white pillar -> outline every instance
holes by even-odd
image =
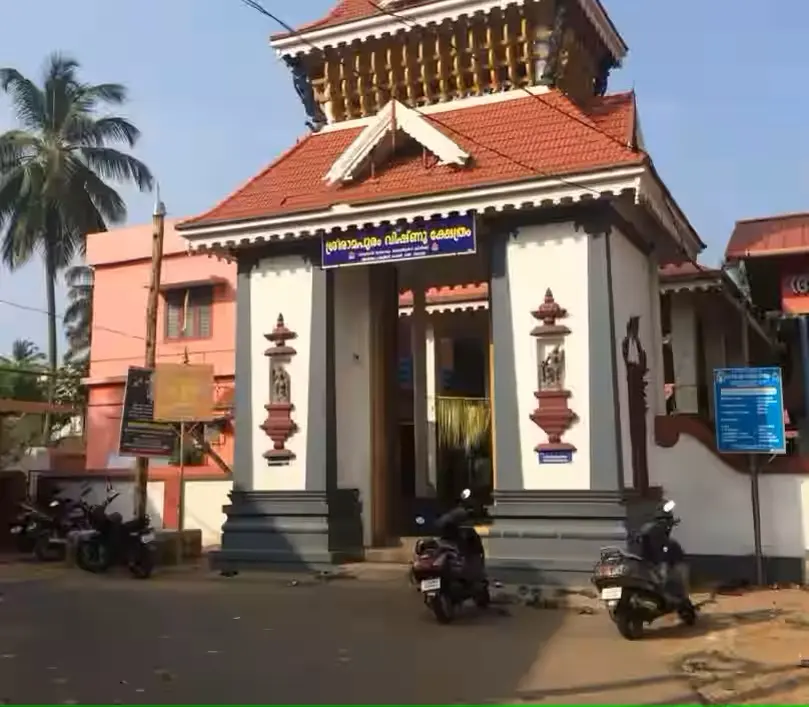
[[[413,285],[413,307],[411,319],[411,347],[413,382],[414,463],[415,467],[415,492],[417,497],[427,497],[429,492],[428,403],[426,341],[426,308],[424,286],[417,282]]]
[[[434,326],[432,321],[428,321],[426,328],[426,382],[427,404],[427,438],[428,458],[427,462],[428,468],[428,491],[431,495],[435,495],[437,487],[437,442],[436,405],[437,387],[436,383],[437,373],[436,346]]]
[[[698,413],[697,374],[697,321],[694,301],[690,293],[681,293],[675,292],[670,295],[671,299],[671,321],[670,344],[672,351],[677,412],[684,413]]]
[[[654,389],[649,398],[649,406],[653,417],[666,414],[665,383],[665,377],[663,353],[663,339],[661,309],[661,298],[659,274],[657,259],[653,258],[650,262],[649,272],[650,276],[651,317],[653,354],[649,363],[650,371],[650,382]]]
[[[706,382],[708,386],[709,414],[713,418],[715,407],[715,403],[713,395],[713,381],[714,369],[727,367],[726,328],[727,324],[722,312],[712,309],[706,309],[702,318],[702,325],[705,359],[705,368]]]

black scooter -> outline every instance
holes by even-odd
[[[697,619],[697,610],[687,594],[681,571],[685,564],[684,553],[679,543],[670,536],[671,531],[680,521],[671,515],[675,505],[674,501],[667,501],[653,522],[646,523],[635,538],[638,552],[634,553],[615,547],[602,548],[600,560],[595,566],[591,581],[596,587],[621,635],[628,640],[637,640],[643,636],[644,626],[667,614],[677,613],[685,625],[693,625]],[[658,550],[652,550],[659,544]]]
[[[460,503],[456,508],[441,516],[435,523],[439,537],[423,538],[416,542],[411,570],[411,580],[421,593],[424,602],[440,623],[449,623],[454,619],[456,610],[465,600],[472,599],[479,608],[486,608],[490,603],[489,583],[485,569],[485,553],[480,536],[472,526],[466,525],[474,515],[470,501],[471,491],[467,488],[462,492]],[[420,516],[415,520],[419,526],[427,525],[424,517]]]
[[[75,501],[56,496],[48,505],[46,510],[28,501],[21,502],[19,506],[21,511],[10,527],[11,534],[15,536],[18,551],[24,553],[32,552],[37,560],[44,562],[63,560],[66,553],[67,537],[70,532],[87,526],[87,516],[83,500]],[[82,497],[91,491],[88,487],[82,493]]]
[[[104,573],[114,565],[126,565],[133,577],[140,579],[150,578],[154,567],[156,550],[155,543],[156,537],[148,515],[124,522],[120,513],[115,512],[107,514],[106,510],[109,505],[120,493],[116,492],[109,495],[103,504],[92,509],[90,516],[91,530],[83,532],[78,540],[76,551],[76,563],[83,570],[94,573]]]

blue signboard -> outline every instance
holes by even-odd
[[[714,372],[714,390],[716,437],[718,451],[725,453],[762,453],[769,454],[786,453],[786,444],[781,369],[776,367],[718,368]]]
[[[476,249],[475,215],[459,215],[451,217],[416,221],[403,225],[392,224],[338,235],[323,235],[322,240],[322,268],[327,268],[388,262],[473,253]]]
[[[540,464],[565,464],[572,463],[573,454],[573,450],[566,449],[564,450],[540,450],[538,453],[538,460]]]

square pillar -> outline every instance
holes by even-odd
[[[253,436],[260,421],[254,423],[251,379],[252,355],[250,276],[254,264],[252,260],[242,258],[237,261],[237,277],[235,317],[235,342],[245,342],[240,346],[236,345],[235,360],[234,404],[234,428],[240,432],[234,437],[233,470],[233,490],[238,491],[250,491],[253,487]]]
[[[427,416],[427,442],[428,456],[427,465],[428,489],[434,496],[437,492],[437,464],[438,460],[436,411],[437,399],[437,365],[435,332],[433,322],[428,319],[425,336],[426,354],[425,366],[426,370]]]
[[[699,413],[698,392],[698,342],[697,315],[695,303],[692,294],[675,292],[671,294],[671,321],[670,344],[672,352],[674,375],[674,391],[677,413]]]
[[[429,468],[429,459],[430,455],[428,425],[428,394],[427,341],[427,317],[424,285],[417,280],[413,287],[413,306],[411,320],[411,347],[413,386],[413,407],[415,494],[421,498],[434,496],[434,489],[430,489]]]
[[[362,544],[358,492],[354,489],[338,490],[336,476],[336,429],[333,272],[321,269],[318,261],[307,252],[274,255],[270,249],[242,281],[241,267],[237,298],[236,464],[249,464],[251,483],[247,484],[247,474],[239,473],[226,512],[221,551],[212,556],[213,566],[225,570],[255,567],[278,568],[317,568],[331,565],[336,552]],[[269,311],[264,303],[277,303]],[[244,321],[251,322],[246,332]]]
[[[509,584],[578,585],[587,583],[600,547],[625,543],[627,530],[645,510],[644,492],[624,483],[624,416],[622,404],[639,373],[623,359],[628,337],[644,362],[644,350],[653,348],[656,297],[649,269],[656,266],[651,257],[613,225],[610,210],[597,205],[577,210],[577,220],[541,220],[490,234],[490,306],[493,350],[492,379],[496,470],[492,526],[487,537],[491,573]],[[651,382],[659,375],[652,357],[646,381]],[[641,322],[638,334],[627,322]],[[560,450],[540,457],[538,452]],[[639,436],[633,429],[632,442]]]

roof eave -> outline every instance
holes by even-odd
[[[499,9],[522,3],[517,0],[439,0],[396,11],[394,18],[389,13],[377,12],[371,15],[342,22],[330,23],[329,17],[294,32],[271,36],[270,45],[280,55],[297,55],[340,45],[398,33],[419,25],[436,24],[446,21],[456,21],[459,17]],[[578,0],[583,11],[595,28],[618,65],[622,62],[628,51],[628,47],[607,14],[600,0]]]
[[[320,233],[366,225],[406,220],[432,215],[474,212],[482,213],[525,208],[534,208],[595,199],[594,193],[606,198],[639,190],[647,167],[640,162],[621,163],[588,172],[543,178],[532,178],[478,185],[460,190],[423,194],[411,197],[390,198],[384,201],[371,200],[349,204],[336,204],[328,208],[303,212],[287,212],[266,218],[214,224],[209,223],[190,226],[183,233],[193,250],[236,248],[252,244],[294,238],[316,236]]]

